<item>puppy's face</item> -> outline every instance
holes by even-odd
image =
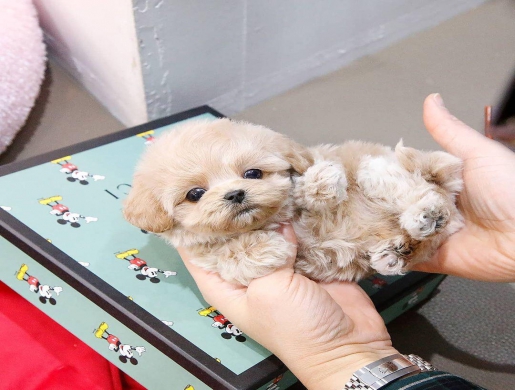
[[[306,150],[285,137],[266,128],[244,123],[232,122],[226,118],[213,121],[190,121],[161,136],[145,153],[135,174],[132,189],[125,203],[124,214],[127,220],[140,228],[153,232],[162,232],[175,229],[205,235],[225,235],[253,230],[264,225],[287,204],[291,186],[290,174],[292,170],[302,173],[312,162]]]

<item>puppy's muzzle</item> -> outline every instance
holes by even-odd
[[[240,204],[245,200],[246,194],[244,190],[238,189],[240,190],[237,190],[231,191],[226,194],[225,193],[224,199],[232,203],[239,204]]]

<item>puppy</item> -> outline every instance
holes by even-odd
[[[290,221],[293,217],[292,174],[305,172],[313,161],[308,151],[284,136],[263,127],[221,119],[213,121],[188,121],[158,138],[146,151],[136,170],[131,190],[124,204],[124,215],[129,222],[145,230],[156,233],[173,245],[187,247],[192,254],[194,263],[209,270],[218,272],[225,280],[246,285],[253,279],[268,274],[285,263],[286,259],[294,250],[276,230],[281,222]]]
[[[292,222],[298,239],[296,271],[318,281],[346,280],[356,281],[376,272],[384,274],[403,274],[412,264],[427,260],[444,240],[462,226],[462,218],[455,205],[455,197],[462,187],[460,160],[443,152],[426,153],[398,144],[394,151],[385,146],[353,141],[336,146],[330,144],[307,149],[286,137],[264,127],[222,119],[212,121],[188,121],[160,137],[147,149],[136,170],[131,190],[124,204],[124,216],[129,222],[142,229],[158,234],[173,245],[187,247],[196,265],[218,273],[227,281],[247,285],[251,280],[268,274],[285,264],[285,260],[294,250],[276,230],[281,222]]]
[[[357,281],[376,272],[385,275],[404,274],[414,264],[428,260],[444,240],[463,226],[463,218],[455,204],[456,196],[462,188],[462,161],[446,152],[424,152],[402,146],[402,140],[393,151],[385,146],[357,141],[350,141],[338,146],[324,145],[309,149],[315,162],[303,175],[296,179],[293,195],[296,211],[294,225],[299,245],[295,270],[315,280],[330,282],[334,280]]]

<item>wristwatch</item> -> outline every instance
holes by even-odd
[[[434,367],[428,362],[416,355],[411,354],[407,355],[395,354],[390,356],[383,358],[364,367],[356,371],[346,384],[344,390],[356,389],[371,390],[377,390],[391,382],[411,374],[416,374],[425,371],[435,371]]]

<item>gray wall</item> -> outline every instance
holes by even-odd
[[[364,55],[372,53],[404,37],[439,23],[486,1],[482,0],[326,0],[322,1],[300,0],[239,0],[213,1],[187,0],[133,0],[136,31],[138,37],[148,115],[149,119],[157,118],[199,105],[207,103],[227,114],[231,114],[318,76],[328,73]]]

